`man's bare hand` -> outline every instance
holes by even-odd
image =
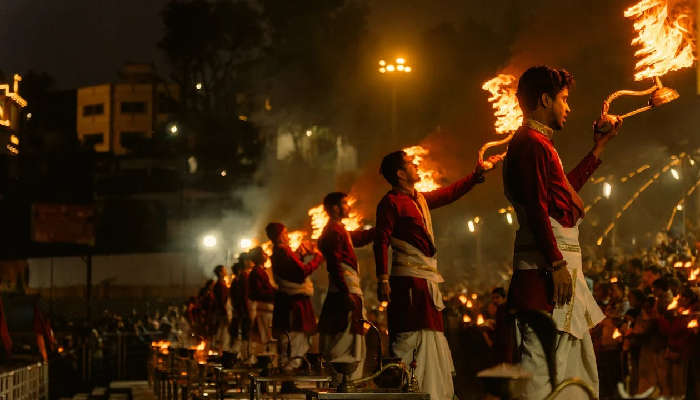
[[[378,282],[377,290],[378,300],[381,302],[385,301],[388,302],[390,301],[391,289],[388,281],[382,281]]]
[[[558,269],[552,272],[553,288],[553,300],[556,306],[561,306],[571,301],[573,289],[572,286],[572,279],[567,267],[566,266],[566,262],[562,260],[564,265]]]
[[[594,141],[597,146],[603,146],[610,140],[615,137],[618,133],[623,121],[620,117],[615,115],[605,114],[597,119],[593,124],[594,136]]]

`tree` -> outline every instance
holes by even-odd
[[[259,15],[246,1],[226,0],[216,1],[194,0],[188,1],[172,0],[165,7],[162,14],[166,29],[165,34],[159,45],[166,55],[172,67],[174,80],[182,87],[182,109],[178,118],[190,152],[196,156],[205,175],[211,175],[226,169],[231,177],[244,177],[250,175],[251,165],[256,165],[262,154],[262,144],[257,129],[245,120],[252,106],[249,101],[250,77],[253,66],[260,56],[263,40],[263,30]]]

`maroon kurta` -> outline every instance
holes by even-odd
[[[363,305],[361,296],[349,292],[348,286],[345,280],[342,263],[359,272],[357,260],[353,247],[363,247],[374,240],[375,228],[368,230],[359,230],[347,232],[342,223],[331,220],[326,226],[319,240],[319,248],[324,256],[329,276],[329,281],[340,291],[334,292],[328,292],[322,310],[319,322],[319,331],[325,333],[337,333],[345,331],[347,327],[347,312],[352,310],[352,323],[351,332],[355,334],[363,334],[363,329],[361,321]],[[349,293],[353,301],[352,308],[348,309],[346,300]]]
[[[226,285],[225,280],[217,280],[217,281],[214,287],[214,305],[216,313],[226,315],[226,305],[228,301],[229,297],[229,289]]]
[[[230,290],[231,299],[233,308],[238,319],[249,318],[248,301],[250,293],[250,287],[249,285],[250,271],[243,270],[236,276],[231,285]]]
[[[249,299],[253,301],[270,303],[274,302],[276,289],[270,281],[270,278],[264,267],[260,266],[255,266],[250,273],[248,278],[249,294]]]
[[[391,190],[382,199],[377,208],[377,230],[374,242],[374,251],[377,277],[388,274],[388,248],[392,236],[410,244],[430,258],[436,253],[436,248],[427,231],[418,204],[413,196],[398,190]],[[388,310],[388,319],[389,329],[392,334],[425,329],[429,330],[444,331],[442,314],[435,308],[425,279],[400,276],[392,276],[390,280],[391,292],[391,300]],[[422,193],[430,209],[441,207],[455,201],[468,192],[474,185],[483,181],[483,176],[472,174],[448,186],[429,192]]]
[[[290,295],[278,290],[275,297],[273,316],[273,331],[275,335],[279,335],[286,331],[304,332],[311,335],[316,329],[316,321],[310,297],[302,294]],[[274,275],[287,281],[302,284],[307,277],[320,266],[324,258],[319,254],[315,254],[312,260],[304,264],[298,255],[287,245],[275,245],[271,261]]]
[[[550,263],[563,259],[553,234],[549,217],[553,218],[564,227],[573,227],[584,214],[582,201],[577,193],[600,164],[600,160],[591,153],[587,154],[584,158],[569,174],[565,174],[562,164],[550,138],[546,128],[541,128],[544,132],[537,131],[534,127],[522,126],[510,142],[503,169],[504,191],[514,207],[520,207],[536,240],[536,249],[515,249],[526,251],[536,250],[542,253]],[[530,309],[552,311],[551,274],[542,270],[516,270],[511,281],[509,293],[509,305],[519,310]]]

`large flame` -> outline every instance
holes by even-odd
[[[482,85],[482,89],[487,91],[492,95],[487,99],[492,105],[496,119],[495,126],[495,131],[499,134],[504,134],[516,131],[522,125],[523,115],[516,97],[516,89],[513,84],[516,80],[515,76],[507,74],[500,74]]]
[[[272,264],[271,263],[271,258],[272,254],[273,246],[272,242],[268,240],[268,241],[264,242],[261,246],[266,255],[268,256],[266,261],[264,265],[265,268],[270,268]]]
[[[417,168],[420,181],[413,186],[420,192],[428,192],[436,189],[440,187],[435,180],[437,177],[437,171],[427,169],[422,165],[423,157],[429,153],[427,149],[421,146],[417,145],[405,148],[402,150],[410,157],[412,157],[412,162]]]
[[[670,9],[668,0],[641,0],[625,11],[624,16],[634,20],[634,29],[638,32],[638,36],[632,40],[631,44],[641,46],[634,54],[641,58],[636,64],[634,78],[638,81],[647,78],[659,77],[669,72],[692,66],[694,59],[694,48],[692,36],[692,19],[687,11]]]
[[[308,214],[311,218],[312,233],[311,236],[312,239],[318,239],[321,235],[325,226],[330,219],[324,209],[323,204],[314,207],[309,210]],[[341,222],[342,222],[346,230],[351,231],[359,229],[361,225],[362,218],[356,211],[352,210],[347,218],[343,218]],[[350,195],[347,198],[348,205],[352,207],[352,206],[357,200],[354,196]]]
[[[298,249],[307,233],[303,231],[297,230],[288,233],[289,241],[289,245],[292,250],[295,251]]]

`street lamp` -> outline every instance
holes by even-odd
[[[392,62],[388,62],[381,58],[378,63],[379,65],[378,71],[382,74],[386,74],[390,75],[410,73],[412,71],[412,67],[406,63],[406,59],[402,57],[398,57]],[[397,102],[396,83],[392,81],[392,92],[391,115],[391,125],[392,145],[396,144],[397,138]]]
[[[612,190],[612,186],[610,183],[606,182],[603,185],[603,196],[607,199],[609,199],[611,195]]]
[[[469,232],[474,233],[476,230],[476,226],[473,220],[469,220],[467,223],[467,227]]]
[[[199,91],[200,90],[202,90],[203,86],[204,85],[200,82],[197,82],[195,85],[195,89]]]
[[[166,129],[170,136],[175,136],[178,134],[179,130],[179,128],[175,122],[173,122],[168,125]]]
[[[210,249],[216,247],[217,243],[217,239],[216,236],[209,234],[211,235],[205,235],[202,241],[203,246]]]

